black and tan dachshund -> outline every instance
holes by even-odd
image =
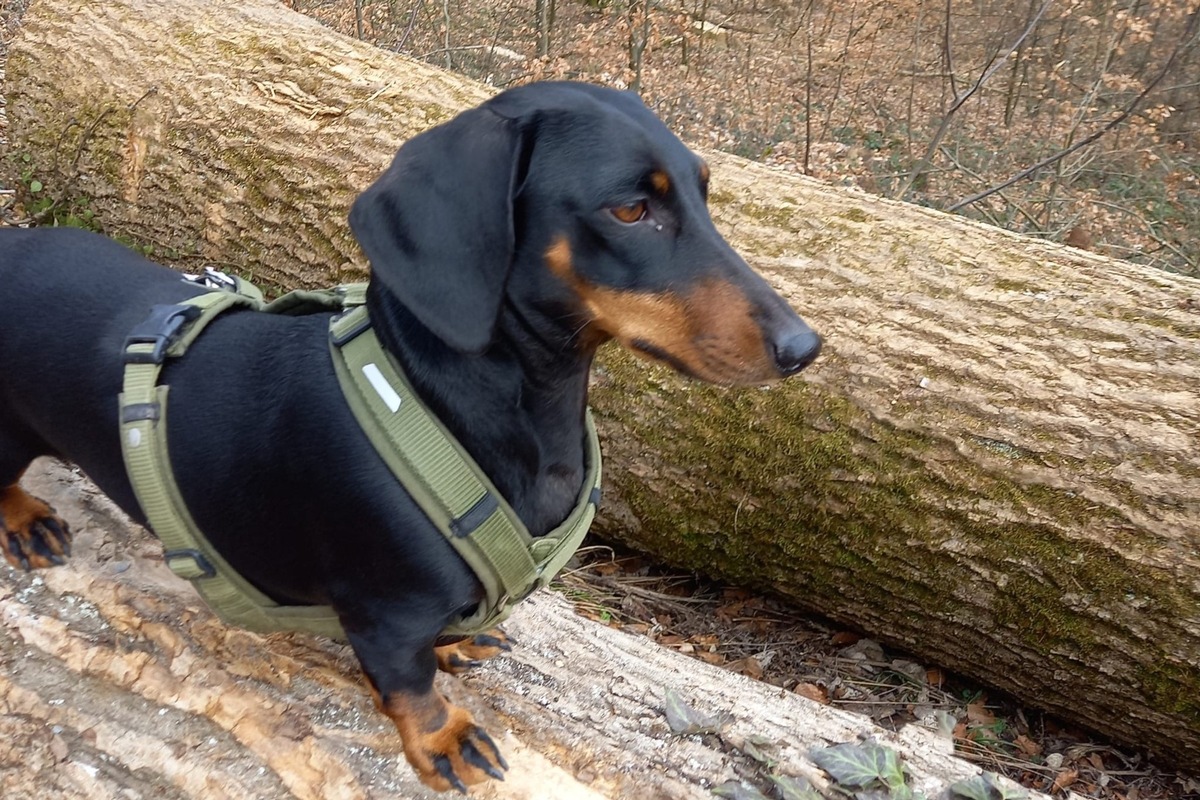
[[[596,348],[609,338],[697,379],[728,385],[764,383],[797,373],[816,357],[821,340],[718,234],[705,207],[709,170],[632,94],[583,84],[541,83],[511,90],[405,143],[388,170],[354,203],[349,222],[374,271],[367,304],[381,343],[403,367],[419,395],[481,467],[536,537],[556,527],[573,506],[585,476],[585,411],[589,370]],[[435,670],[457,671],[508,646],[499,632],[436,648],[440,631],[482,597],[476,577],[388,471],[354,420],[337,382],[328,347],[328,314],[286,317],[246,310],[223,314],[163,375],[171,390],[170,453],[186,505],[215,548],[243,575],[278,602],[334,606],[383,712],[397,724],[410,764],[426,784],[443,791],[503,776],[504,758],[467,712],[447,703],[434,687]],[[133,518],[145,521],[123,468],[117,420],[124,338],[156,304],[173,304],[202,290],[102,236],[69,229],[0,230],[0,550],[12,565],[26,569],[60,564],[69,551],[68,528],[49,506],[20,489],[17,482],[31,460],[46,453],[73,461]]]

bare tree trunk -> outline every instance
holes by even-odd
[[[804,379],[763,390],[731,391],[693,384],[614,352],[606,356],[593,393],[608,458],[602,531],[682,565],[776,592],[1177,765],[1200,764],[1200,351],[1200,282],[1045,244],[907,205],[845,193],[711,152],[713,216],[732,241],[825,335],[828,349]],[[347,39],[265,1],[241,3],[35,0],[8,63],[10,140],[48,191],[66,207],[84,197],[106,229],[182,264],[217,261],[271,286],[317,285],[366,275],[344,221],[351,198],[381,171],[402,139],[485,97],[484,88]]]

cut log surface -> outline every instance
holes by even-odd
[[[768,389],[731,391],[690,383],[613,351],[601,361],[593,394],[607,459],[602,532],[680,565],[774,592],[1188,770],[1200,765],[1200,282],[1034,241],[931,211],[829,187],[723,155],[707,154],[713,168],[712,213],[733,244],[826,336],[826,353],[803,377]],[[212,262],[279,286],[320,285],[367,274],[344,220],[351,198],[383,169],[403,139],[488,96],[483,87],[335,34],[273,3],[33,0],[7,66],[11,142],[52,196],[86,198],[103,227],[185,267]]]
[[[26,475],[25,487],[50,501],[77,531],[75,553],[67,566],[26,575],[0,565],[0,795],[7,800],[62,798],[340,800],[436,797],[410,773],[392,723],[375,711],[349,648],[302,634],[262,636],[223,626],[188,585],[165,568],[157,540],[130,523],[103,495],[70,468],[45,459]],[[712,796],[708,788],[751,771],[752,760],[737,749],[751,735],[777,742],[777,773],[823,779],[806,755],[814,748],[870,737],[901,752],[917,786],[934,798],[951,782],[979,772],[948,754],[950,742],[918,727],[894,735],[874,728],[865,718],[823,706],[575,616],[565,600],[546,592],[527,600],[505,627],[519,646],[460,681],[442,676],[442,688],[494,733],[511,766],[505,781],[472,789],[471,796],[501,800],[625,800],[629,798],[701,800]],[[721,737],[672,735],[664,716],[664,693],[671,688],[702,713],[729,717]]]

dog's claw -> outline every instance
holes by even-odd
[[[472,742],[468,741],[461,748],[464,761],[476,767],[492,778],[503,781],[504,777],[503,772],[491,763],[478,749]],[[499,757],[499,753],[495,752],[498,760],[503,765],[503,759]],[[480,731],[481,737],[487,737],[487,734]],[[507,770],[507,765],[503,766]]]
[[[449,758],[444,755],[439,755],[433,758],[434,765],[438,773],[450,783],[452,787],[463,794],[467,794],[467,787],[456,774]]]
[[[511,652],[512,648],[511,640],[500,638],[489,633],[477,634],[473,639],[473,642],[476,646],[497,648],[502,651]]]
[[[505,634],[499,629],[492,630],[469,637],[435,648],[439,669],[450,674],[461,674],[482,665],[485,660],[492,658],[502,652],[511,652],[512,644]]]
[[[477,737],[491,748],[496,761],[502,770],[508,770],[509,766],[492,738],[483,729],[477,729]]]

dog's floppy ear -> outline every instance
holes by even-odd
[[[517,123],[482,107],[464,113],[449,122],[418,135],[403,145],[388,170],[355,201],[350,212],[350,227],[370,261],[374,279],[382,282],[428,329],[452,347],[463,352],[481,353],[491,341],[514,251],[513,195],[522,138]]]

